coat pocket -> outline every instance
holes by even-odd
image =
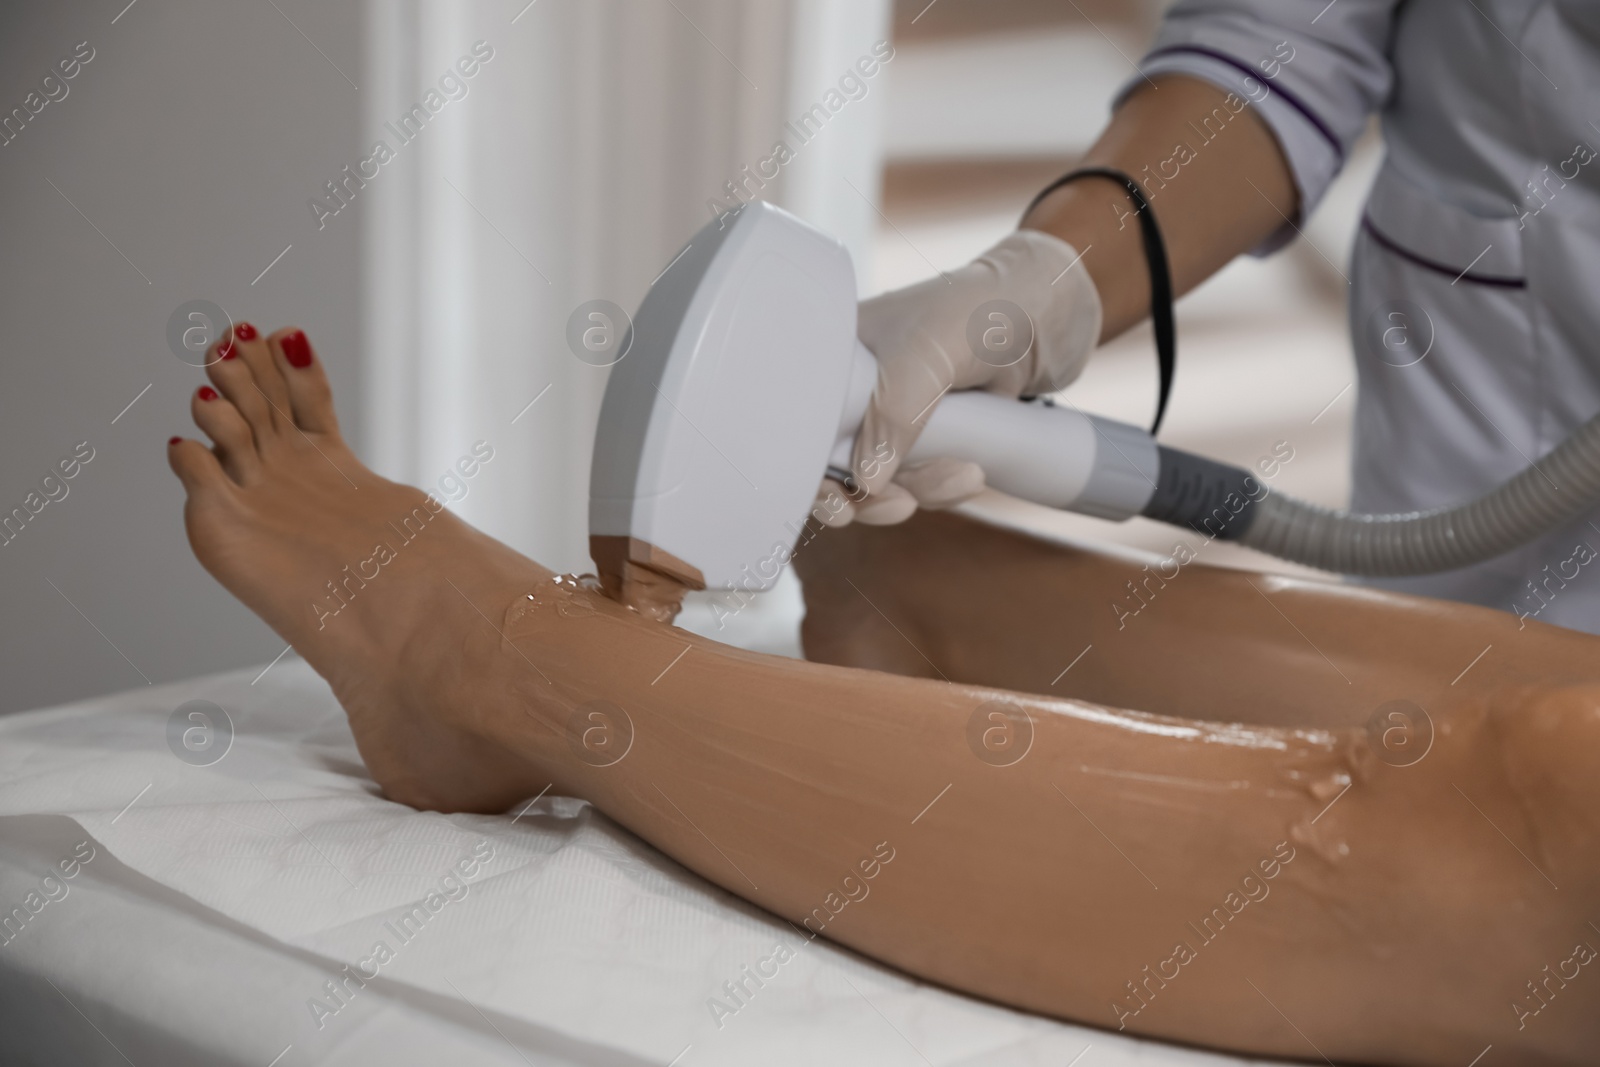
[[[1390,511],[1458,504],[1521,470],[1537,452],[1542,397],[1523,259],[1524,247],[1516,216],[1480,217],[1424,191],[1386,162],[1372,190],[1352,261],[1351,328],[1360,381],[1355,427],[1354,502],[1360,510]]]

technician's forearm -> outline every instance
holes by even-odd
[[[1165,76],[1129,95],[1086,157],[1083,165],[1115,167],[1138,180],[1163,233],[1177,294],[1192,289],[1239,254],[1253,248],[1295,214],[1299,198],[1289,167],[1272,133],[1248,103],[1204,81],[1184,76]],[[1132,201],[1116,182],[1088,177],[1054,191],[1024,219],[1023,226],[1051,233],[1075,245],[1100,294],[1104,313],[1101,341],[1109,340],[1144,319],[1149,313],[1148,273]]]

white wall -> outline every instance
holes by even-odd
[[[0,553],[0,712],[272,659],[283,644],[196,565],[183,537],[180,487],[165,466],[165,440],[174,433],[192,433],[188,396],[205,379],[167,349],[167,318],[181,303],[203,297],[260,326],[302,323],[325,355],[341,397],[341,416],[358,431],[358,218],[341,217],[318,233],[305,201],[351,157],[358,139],[360,94],[333,65],[360,79],[358,6],[293,0],[233,5],[190,0],[110,0],[68,4],[39,1],[0,4],[0,112],[16,108],[57,60],[86,40],[95,56],[0,154],[0,513],[22,504],[44,474],[79,441],[94,448],[94,459]],[[286,245],[294,247],[256,285],[251,282]]]
[[[887,153],[897,161],[1071,157],[1084,153],[1104,128],[1114,94],[1133,72],[1125,55],[1140,55],[1143,42],[1120,27],[1113,27],[1116,37],[1108,40],[1085,23],[934,39],[905,45],[891,71]]]
[[[283,645],[194,563],[182,534],[180,489],[164,465],[164,439],[191,430],[186,407],[203,375],[167,350],[166,321],[179,304],[201,297],[268,329],[292,321],[307,327],[333,374],[346,429],[379,471],[426,486],[480,439],[497,453],[456,508],[467,518],[556,568],[587,569],[587,472],[595,418],[607,374],[567,350],[565,320],[581,302],[600,297],[632,311],[669,258],[710,215],[706,206],[743,167],[768,156],[784,122],[815,102],[889,31],[886,0],[539,0],[389,0],[212,4],[191,0],[100,0],[80,6],[40,2],[0,7],[0,109],[18,104],[54,61],[88,39],[96,56],[0,156],[0,324],[0,513],[22,503],[41,475],[82,440],[96,449],[91,463],[0,554],[0,712],[273,659]],[[867,265],[878,193],[881,79],[837,116],[762,193],[838,235]],[[481,39],[495,55],[338,213],[317,222],[308,201],[367,155],[386,129]]]

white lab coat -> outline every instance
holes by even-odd
[[[1479,495],[1529,465],[1600,409],[1600,1],[1577,0],[1178,0],[1141,65],[1145,77],[1168,71],[1195,75],[1252,100],[1286,152],[1306,212],[1316,205],[1373,112],[1380,114],[1386,151],[1353,253],[1349,317],[1359,374],[1351,507],[1362,512],[1396,512],[1454,504]],[[1433,576],[1374,582],[1387,588],[1478,603],[1578,629],[1600,633],[1600,508],[1558,531],[1483,565]],[[1296,236],[1288,226],[1263,251]]]

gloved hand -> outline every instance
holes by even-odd
[[[983,471],[976,464],[953,458],[936,458],[908,465],[903,462],[939,399],[949,390],[980,389],[1011,397],[1050,393],[1075,380],[1101,334],[1101,302],[1074,246],[1040,230],[1018,230],[966,266],[948,274],[865,301],[859,308],[858,337],[879,361],[879,377],[852,454],[853,494],[831,479],[824,481],[813,514],[832,527],[855,520],[876,525],[904,522],[918,507],[945,508],[977,495],[984,487]]]

